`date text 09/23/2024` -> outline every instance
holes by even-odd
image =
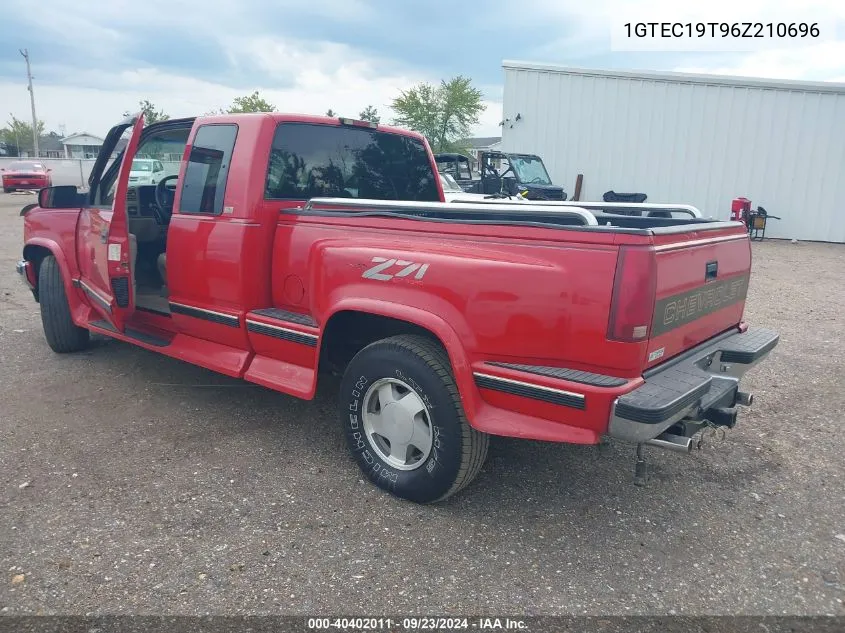
[[[311,631],[328,630],[361,631],[374,630],[409,631],[450,630],[514,630],[527,631],[529,626],[521,619],[490,617],[467,618],[423,617],[395,618],[383,617],[357,617],[353,618],[308,618],[307,627]]]

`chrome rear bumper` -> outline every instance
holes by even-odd
[[[704,343],[644,374],[645,383],[636,389],[617,398],[612,407],[608,435],[621,440],[640,443],[656,438],[679,421],[686,419],[693,421],[710,420],[721,426],[732,426],[736,416],[736,405],[751,405],[752,396],[739,391],[739,382],[743,374],[762,361],[778,343],[779,335],[774,331],[762,328],[750,328],[744,332],[730,332]]]

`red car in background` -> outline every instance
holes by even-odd
[[[52,182],[50,174],[52,170],[46,167],[43,163],[36,161],[17,161],[10,164],[8,167],[0,169],[2,172],[2,185],[4,193],[8,193],[17,190],[37,190],[43,188],[52,186]]]

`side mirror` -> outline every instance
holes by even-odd
[[[47,167],[46,172],[51,172],[53,171],[52,168],[48,168]]]
[[[73,185],[60,186],[48,187],[40,189],[38,195],[38,204],[41,208],[48,209],[66,209],[81,208],[84,204],[85,200],[85,196],[79,193],[77,187]]]

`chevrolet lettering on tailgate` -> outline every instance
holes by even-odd
[[[652,336],[662,334],[732,304],[745,300],[748,287],[749,276],[746,274],[708,284],[690,291],[667,297],[657,302],[652,330]]]

